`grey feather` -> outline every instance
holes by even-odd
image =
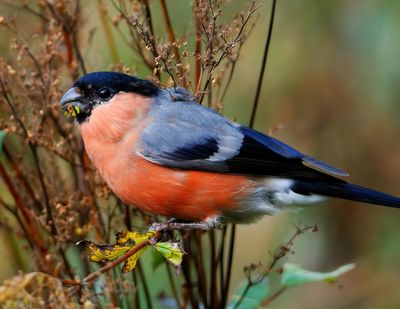
[[[235,124],[217,113],[198,104],[194,100],[187,91],[178,88],[174,90],[168,89],[156,98],[149,114],[150,122],[143,131],[138,149],[138,153],[153,162],[179,168],[206,168],[210,170],[227,171],[224,161],[237,155],[240,150],[244,136],[237,128]],[[176,101],[172,99],[180,98],[185,101]]]
[[[249,128],[244,127],[197,103],[192,95],[184,89],[180,88],[162,89],[153,99],[153,103],[149,115],[149,121],[142,133],[138,144],[135,149],[137,153],[151,162],[179,169],[191,169],[239,174],[246,174],[258,176],[273,176],[318,179],[334,179],[334,177],[323,172],[339,175],[345,175],[345,173],[327,164],[303,154],[291,147],[273,138]],[[317,167],[321,172],[304,165],[304,160],[312,167]]]

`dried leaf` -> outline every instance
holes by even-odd
[[[96,244],[90,241],[85,240],[76,244],[87,249],[89,253],[88,257],[89,261],[96,262],[105,263],[103,262],[111,261],[117,258],[127,252],[131,247],[127,245],[113,244],[109,245],[102,245]]]
[[[38,272],[31,272],[33,273],[20,274],[3,282],[3,285],[0,286],[0,308],[41,308],[43,304],[51,302],[54,307],[72,308],[74,306],[71,302],[71,298],[67,296],[65,291],[62,287],[62,283],[59,279],[44,273]],[[50,295],[48,291],[54,291]]]
[[[84,240],[76,244],[81,246],[88,250],[88,259],[93,262],[98,262],[102,263],[114,260],[118,258],[136,246],[140,244],[145,241],[149,240],[156,232],[152,231],[145,234],[143,234],[136,232],[127,231],[118,232],[115,236],[116,238],[116,243],[112,244],[96,244],[90,241]],[[127,259],[122,269],[123,273],[131,271],[136,267],[137,261],[140,257],[146,250],[149,247],[147,246],[137,252]]]
[[[148,247],[145,247],[143,248],[131,256],[125,263],[122,269],[123,274],[124,273],[132,271],[135,267],[137,263],[137,261],[140,257],[145,251]]]

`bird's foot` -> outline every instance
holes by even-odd
[[[179,230],[201,230],[208,231],[217,228],[221,228],[223,225],[217,217],[211,217],[203,221],[197,222],[178,222],[175,218],[171,219],[166,222],[153,223],[149,230],[152,231],[156,231]]]

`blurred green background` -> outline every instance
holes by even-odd
[[[270,51],[255,128],[264,132],[279,127],[274,136],[302,151],[350,172],[349,181],[400,196],[400,0],[377,0],[329,1],[293,0],[278,2]],[[303,211],[290,213],[286,212],[274,217],[267,217],[252,225],[238,227],[232,287],[236,286],[243,278],[243,267],[251,262],[266,261],[270,258],[269,252],[293,234],[295,223],[318,224],[319,232],[304,235],[295,242],[295,254],[288,259],[312,270],[320,271],[331,270],[344,263],[356,262],[357,268],[340,279],[340,284],[332,285],[322,283],[303,286],[286,292],[272,304],[270,308],[394,308],[400,305],[400,294],[397,290],[400,282],[400,210],[337,200],[331,200],[321,204],[304,207]],[[266,38],[271,1],[260,1],[259,17],[252,33],[245,46],[225,102],[224,114],[243,124],[248,124]],[[83,53],[90,71],[110,69],[111,58],[103,35],[96,1],[82,1],[85,23],[81,37],[86,40],[93,29],[93,40]],[[168,6],[178,37],[186,33],[192,35],[191,1],[169,0]],[[118,54],[125,65],[136,68],[138,76],[145,77],[150,74],[122,40],[117,40]],[[156,34],[165,33],[158,1],[150,1],[153,12]],[[222,11],[227,20],[245,5],[245,1],[231,0]],[[9,35],[0,31],[0,56],[7,58],[9,51]],[[21,12],[18,25],[30,38],[29,22]],[[10,276],[5,257],[0,280]],[[14,11],[13,7],[0,4],[0,9],[5,15]],[[4,242],[8,235],[0,235]]]

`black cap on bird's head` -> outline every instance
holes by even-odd
[[[115,95],[120,92],[133,92],[148,97],[154,96],[158,93],[159,89],[156,85],[149,81],[140,79],[126,74],[114,72],[94,72],[83,76],[74,83],[73,87],[68,90],[61,99],[60,104],[66,115],[73,117],[80,123],[86,120],[90,116],[91,112],[96,106],[107,102]]]

